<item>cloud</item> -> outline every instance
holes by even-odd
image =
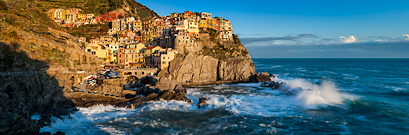
[[[340,41],[343,43],[352,43],[356,42],[356,38],[355,37],[350,35],[351,36],[346,37],[340,36]]]
[[[409,58],[409,53],[406,51],[409,50],[409,41],[398,41],[396,42],[356,42],[352,44],[344,45],[340,45],[336,44],[332,45],[294,45],[290,46],[286,45],[278,46],[256,46],[246,47],[250,53],[252,58]]]
[[[406,41],[409,41],[409,34],[405,34],[401,36],[404,37],[405,42]]]
[[[293,36],[275,37],[246,37],[240,38],[242,43],[245,44],[260,44],[260,42],[266,42],[283,41],[296,41],[301,38],[316,38],[317,36],[313,34],[298,34],[298,36]]]
[[[318,37],[316,35],[312,34],[298,34],[298,37]]]

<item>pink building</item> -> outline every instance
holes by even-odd
[[[154,66],[161,69],[162,70],[163,70],[169,67],[169,66],[171,62],[175,57],[177,53],[178,52],[174,49],[168,48],[164,51],[159,53],[161,54],[157,56],[154,56]]]

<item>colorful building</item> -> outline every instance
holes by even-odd
[[[155,56],[154,57],[154,67],[161,68],[159,69],[163,70],[169,67],[170,63],[175,57],[177,53],[177,50],[169,48],[168,47],[165,51],[159,52],[159,55]]]
[[[97,22],[111,22],[113,20],[119,19],[123,19],[125,17],[125,13],[117,11],[110,11],[112,12],[108,12],[98,17],[96,17]]]
[[[151,46],[146,48],[145,49],[144,53],[145,61],[146,65],[151,66],[155,65],[154,64],[154,58],[153,60],[154,56],[160,55],[159,54],[160,50],[161,50],[163,49],[159,46]]]

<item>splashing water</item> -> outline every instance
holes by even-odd
[[[287,81],[286,80],[286,84],[279,89],[280,91],[292,93],[295,97],[294,102],[295,100],[295,104],[299,105],[305,108],[312,109],[316,109],[319,107],[323,107],[329,105],[340,104],[344,101],[341,95],[337,90],[335,87],[334,83],[328,81],[324,81],[320,84],[322,85],[313,84],[302,79],[295,79]]]

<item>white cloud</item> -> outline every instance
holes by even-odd
[[[404,37],[405,42],[406,41],[409,41],[409,34],[405,34],[401,36]]]
[[[350,35],[351,36],[346,37],[340,36],[340,38],[341,42],[346,43],[352,43],[356,42],[356,38],[355,37]]]

